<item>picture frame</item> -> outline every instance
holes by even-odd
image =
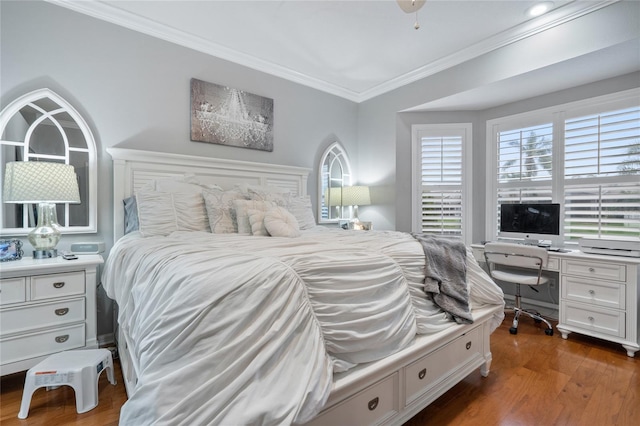
[[[372,228],[372,223],[370,222],[365,222],[359,221],[354,223],[353,224],[353,229],[357,230],[370,231]]]
[[[14,261],[22,259],[23,254],[22,245],[22,241],[15,239],[10,239],[8,240],[0,240],[0,262]]]
[[[368,231],[372,229],[372,222],[366,222],[350,220],[339,220],[338,224],[341,229],[348,230],[361,230]]]
[[[191,78],[191,140],[195,142],[201,142],[273,152],[274,103],[273,99],[244,91],[240,89],[203,81]]]
[[[350,226],[351,220],[347,220],[341,219],[338,222],[339,229],[340,228],[346,230],[350,229]]]

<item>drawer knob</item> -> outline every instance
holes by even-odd
[[[61,309],[57,309],[54,311],[57,316],[63,316],[67,314],[69,312],[69,308],[59,308]]]
[[[469,350],[471,348],[472,344],[472,342],[470,341],[466,343],[466,349]]]
[[[424,369],[420,370],[418,374],[418,378],[421,380],[425,378],[427,371],[425,367]]]
[[[589,290],[589,294],[592,296],[596,295],[595,294],[595,291],[593,290]]]
[[[593,316],[589,316],[588,319],[590,322],[594,322],[595,318]]]
[[[55,337],[55,341],[58,343],[62,343],[66,342],[69,338],[69,335],[67,334],[65,335],[63,335]]]
[[[591,273],[595,272],[595,269],[592,267],[590,267],[589,270],[589,272],[593,272]]]
[[[64,287],[65,283],[66,282],[54,282],[53,285],[54,288],[58,289]]]
[[[371,411],[375,410],[377,407],[379,403],[379,397],[375,397],[375,398],[368,402],[368,409]]]

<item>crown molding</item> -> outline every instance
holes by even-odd
[[[44,0],[47,2],[59,6],[157,38],[259,71],[325,92],[358,103],[365,101],[450,68],[505,46],[512,44],[620,1],[621,0],[585,1],[575,1],[511,29],[495,35],[450,55],[364,91],[357,92],[255,57],[234,50],[205,39],[123,10],[100,1]]]
[[[442,58],[363,92],[359,94],[357,102],[363,102],[390,91],[422,79],[498,49],[522,40],[573,20],[620,1],[620,0],[607,1],[593,2],[573,2],[539,17],[531,20],[511,29],[495,35],[448,56]]]

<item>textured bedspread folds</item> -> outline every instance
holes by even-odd
[[[293,239],[193,232],[177,232],[167,237],[142,238],[137,232],[118,240],[105,265],[103,283],[107,294],[119,304],[119,324],[129,337],[129,348],[137,362],[139,380],[135,390],[121,410],[121,424],[285,424],[308,421],[320,411],[331,390],[333,373],[385,357],[406,347],[417,334],[428,334],[456,324],[424,294],[425,257],[421,247],[409,234],[391,232],[323,231],[306,231],[302,237]],[[502,293],[475,263],[467,265],[471,304],[502,304]]]

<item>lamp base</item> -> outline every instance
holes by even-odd
[[[57,249],[48,249],[46,250],[34,250],[33,253],[33,258],[36,259],[42,259],[53,258],[57,257]]]

